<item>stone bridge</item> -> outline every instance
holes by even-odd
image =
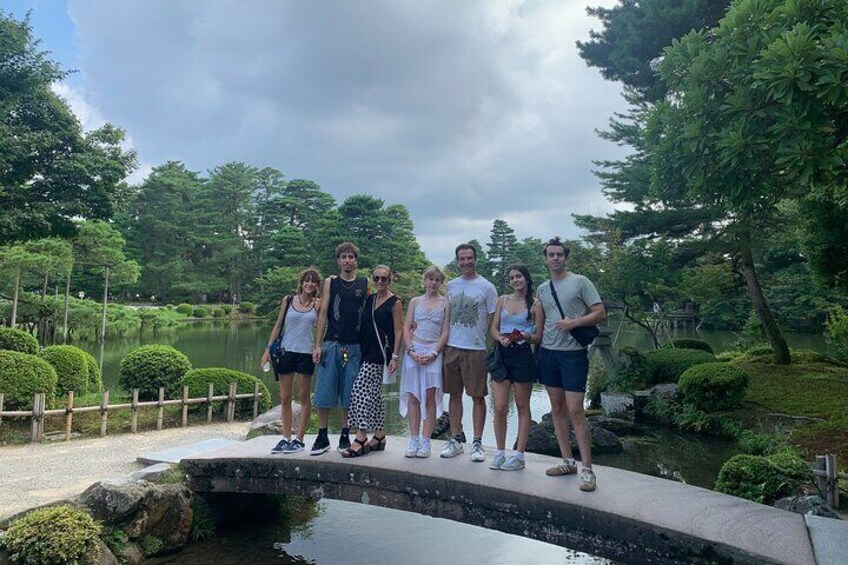
[[[370,504],[453,520],[526,537],[622,561],[634,563],[784,563],[798,565],[822,563],[808,517],[685,484],[613,468],[595,466],[599,486],[595,493],[580,492],[575,477],[547,477],[543,471],[557,459],[531,454],[527,456],[527,469],[516,472],[491,471],[486,463],[472,463],[466,453],[448,461],[437,457],[443,442],[434,441],[434,456],[428,459],[406,459],[403,454],[407,438],[390,436],[387,451],[375,452],[361,458],[344,459],[334,451],[315,457],[305,452],[292,455],[270,455],[270,450],[279,437],[265,436],[181,460],[197,492],[297,494]],[[848,523],[818,518],[825,521],[847,540]]]

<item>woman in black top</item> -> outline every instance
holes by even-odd
[[[391,272],[388,267],[381,265],[373,269],[372,276],[375,292],[368,296],[362,311],[359,330],[362,360],[359,372],[353,386],[349,410],[349,427],[356,430],[356,438],[349,448],[341,453],[343,457],[355,457],[366,454],[370,451],[383,451],[386,445],[385,430],[385,418],[382,392],[384,365],[391,374],[395,372],[402,342],[401,338],[403,314],[403,308],[398,296],[390,292]],[[373,437],[369,442],[366,435],[373,431]]]

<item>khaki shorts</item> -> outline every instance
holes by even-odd
[[[448,346],[444,349],[443,360],[443,393],[454,394],[461,393],[464,387],[466,393],[472,397],[484,397],[488,394],[487,373],[485,362],[486,351],[482,351],[461,349]]]

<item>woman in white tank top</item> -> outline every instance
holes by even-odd
[[[409,419],[410,437],[405,456],[426,458],[431,455],[430,437],[435,426],[436,416],[442,409],[442,361],[441,354],[447,341],[450,324],[449,302],[440,292],[445,279],[444,273],[437,266],[430,266],[423,274],[425,293],[411,300],[404,325],[404,339],[407,350],[404,360],[401,381],[399,410],[401,415]],[[419,437],[423,418],[423,434]]]

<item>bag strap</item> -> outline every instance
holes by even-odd
[[[373,297],[372,304],[372,322],[374,329],[382,354],[384,358],[384,366],[388,365],[385,348],[382,341],[378,328],[376,324],[376,293],[371,295]]]
[[[285,326],[285,322],[287,315],[288,310],[291,305],[293,298],[292,296],[285,296],[283,300],[283,311],[280,326],[280,331],[277,337],[281,337],[284,333]]]
[[[551,293],[556,305],[561,317],[561,318],[565,319],[565,315],[560,303],[558,297],[553,280],[551,278],[550,283]]]

